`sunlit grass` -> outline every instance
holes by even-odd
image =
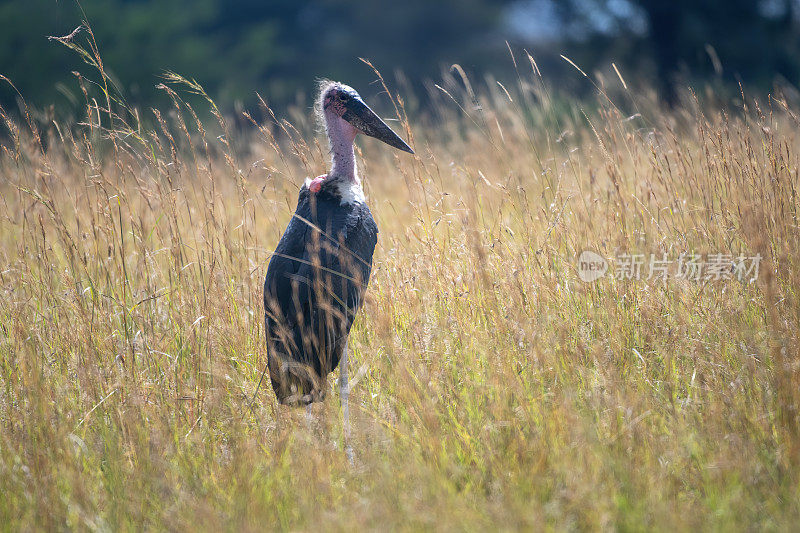
[[[7,117],[0,163],[0,423],[0,523],[7,529],[244,529],[387,528],[512,529],[533,527],[647,529],[753,527],[787,530],[798,521],[800,359],[798,355],[798,105],[782,98],[745,98],[746,106],[701,104],[689,93],[675,111],[662,110],[645,91],[600,85],[597,101],[576,103],[547,88],[533,66],[513,85],[449,80],[430,94],[432,113],[407,121],[398,99],[396,129],[411,137],[416,156],[395,152],[372,140],[359,140],[361,173],[381,233],[367,299],[350,338],[354,466],[346,460],[337,392],[308,419],[303,411],[279,408],[266,382],[254,398],[266,361],[261,287],[269,255],[291,215],[303,178],[325,172],[328,154],[307,109],[294,109],[289,122],[265,109],[251,111],[261,132],[239,133],[220,116],[205,127],[179,95],[202,90],[169,75],[176,108],[133,114],[113,98],[93,100],[90,85],[82,124],[45,124]],[[618,253],[759,253],[764,257],[758,281],[618,281],[609,276],[589,285],[577,279],[576,257],[587,248],[613,259]]]

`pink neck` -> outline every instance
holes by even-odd
[[[325,112],[326,124],[326,128],[329,139],[330,147],[332,155],[332,164],[330,172],[328,174],[329,177],[341,177],[358,184],[359,180],[357,173],[354,149],[354,141],[357,131],[354,127],[331,111]]]

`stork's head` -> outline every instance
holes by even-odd
[[[414,154],[413,150],[394,132],[385,123],[377,114],[366,105],[360,96],[353,88],[338,82],[325,82],[322,87],[319,99],[319,105],[328,123],[332,120],[339,118],[350,124],[356,131],[380,140],[396,148]]]

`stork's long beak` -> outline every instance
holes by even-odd
[[[372,109],[359,99],[355,98],[351,98],[345,105],[346,110],[342,117],[361,132],[365,134],[380,140],[389,145],[412,154],[415,152],[393,131],[389,127]]]

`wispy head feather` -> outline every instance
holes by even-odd
[[[326,92],[332,87],[336,85],[341,85],[340,83],[326,78],[321,78],[317,80],[317,91],[314,103],[314,112],[319,126],[323,131],[325,128],[325,120],[323,106],[323,99]]]

